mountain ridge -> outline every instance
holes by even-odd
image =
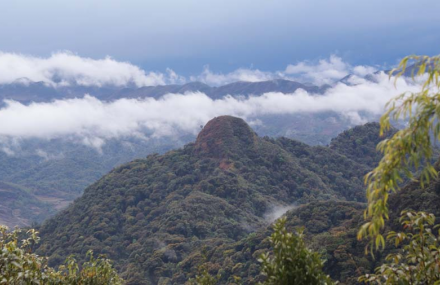
[[[83,195],[66,209],[44,223],[40,229],[42,241],[37,252],[49,256],[50,265],[60,264],[68,254],[80,254],[89,249],[106,254],[116,262],[116,267],[129,284],[155,284],[168,280],[166,284],[183,284],[196,272],[198,264],[203,261],[200,250],[204,248],[211,249],[224,245],[232,244],[246,238],[258,229],[263,228],[268,224],[267,215],[275,208],[306,204],[317,201],[333,201],[346,200],[354,203],[365,201],[363,189],[363,176],[369,168],[328,147],[314,147],[284,138],[276,139],[257,137],[243,120],[227,116],[212,119],[202,131],[195,143],[191,143],[182,148],[168,152],[163,155],[151,155],[144,159],[138,159],[116,168],[86,189]],[[221,136],[225,134],[233,144],[225,143]],[[220,142],[221,148],[214,142]]]
[[[0,100],[14,100],[26,104],[33,102],[49,102],[53,100],[61,99],[82,98],[85,94],[89,94],[101,100],[111,101],[123,98],[159,98],[167,94],[184,94],[188,92],[201,92],[213,99],[220,99],[227,95],[236,96],[259,96],[265,93],[270,92],[292,93],[299,89],[303,89],[313,94],[322,94],[329,86],[325,85],[321,86],[308,85],[293,81],[281,79],[256,82],[235,82],[220,86],[210,86],[201,82],[191,82],[180,85],[176,84],[139,87],[130,87],[104,86],[100,87],[92,86],[79,86],[81,85],[53,87],[41,82],[21,81],[0,85]]]

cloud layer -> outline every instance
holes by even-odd
[[[329,89],[322,95],[310,94],[303,90],[298,90],[293,94],[267,93],[257,97],[235,98],[230,96],[214,100],[202,93],[169,94],[159,99],[122,99],[111,102],[104,102],[90,96],[82,98],[55,101],[47,103],[35,103],[24,105],[15,101],[6,101],[6,106],[0,110],[0,122],[8,122],[0,124],[0,138],[45,138],[74,137],[85,143],[99,148],[107,139],[134,136],[144,138],[174,136],[180,133],[197,133],[202,125],[214,117],[221,115],[232,115],[241,117],[250,121],[264,115],[316,113],[330,111],[336,112],[348,118],[355,124],[363,123],[383,112],[385,103],[400,92],[417,90],[417,86],[400,78],[395,85],[384,73],[375,75],[375,82],[365,80],[361,78],[356,78],[357,85],[350,86],[340,83]]]
[[[374,72],[375,68],[367,66],[352,66],[336,56],[314,62],[304,62],[288,65],[285,70],[269,72],[250,68],[241,68],[228,73],[216,73],[205,67],[201,74],[192,76],[187,78],[178,74],[171,69],[167,69],[165,73],[157,72],[148,72],[131,63],[118,61],[109,57],[98,59],[84,58],[70,52],[57,52],[46,58],[30,56],[21,54],[0,52],[0,84],[13,83],[13,82],[25,84],[31,82],[43,82],[54,87],[71,85],[94,86],[124,86],[133,85],[138,87],[171,84],[181,84],[191,81],[199,81],[212,86],[217,86],[239,81],[255,82],[276,79],[287,79],[311,83],[319,85],[333,83],[349,74],[353,74],[362,76]]]
[[[328,60],[326,59],[320,60],[316,63],[304,61],[293,65],[288,65],[284,72],[285,76],[290,76],[297,79],[310,82],[318,85],[329,84],[341,79],[350,73],[359,76],[366,76],[367,74],[371,74],[375,72],[376,68],[369,66],[352,66],[344,61],[339,57],[332,55]]]
[[[166,75],[152,72],[147,73],[138,67],[126,62],[117,61],[109,57],[102,59],[94,59],[81,57],[69,52],[63,52],[55,53],[47,58],[28,56],[20,54],[0,52],[0,84],[11,83],[17,80],[24,83],[28,80],[36,82],[43,82],[49,85],[56,86],[61,86],[74,84],[86,86],[101,86],[106,85],[125,86],[129,84],[133,84],[139,87],[149,85],[156,85],[165,84],[167,80]],[[175,74],[170,70],[169,80],[173,80]]]

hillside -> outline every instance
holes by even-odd
[[[381,153],[376,150],[376,146],[383,138],[378,136],[378,132],[380,128],[379,123],[368,123],[362,126],[357,126],[345,131],[330,141],[330,148],[334,150],[345,154],[349,158],[353,160],[367,165],[372,168],[376,166],[381,157]],[[392,129],[384,136],[389,136],[395,133],[397,129]]]
[[[3,198],[0,202],[0,208],[8,208],[10,212],[14,212],[15,219],[8,219],[0,214],[0,223],[10,227],[19,226],[28,226],[34,222],[41,222],[51,216],[57,211],[64,208],[77,197],[81,195],[83,190],[93,182],[97,180],[116,166],[139,157],[145,157],[151,153],[158,152],[162,153],[173,148],[178,142],[169,140],[169,142],[153,140],[146,142],[141,140],[109,141],[99,150],[67,140],[55,139],[50,141],[44,140],[23,141],[15,154],[10,154],[0,151],[0,183],[12,184],[27,191],[26,195],[15,195],[15,204]],[[26,208],[30,202],[39,214],[37,216]]]
[[[20,223],[0,218],[0,224],[5,224],[11,227],[29,225],[33,222],[41,222],[70,203],[82,194],[83,190],[112,169],[137,158],[141,158],[153,153],[163,153],[172,149],[178,148],[195,139],[195,133],[176,129],[173,135],[159,138],[153,137],[146,130],[140,137],[119,137],[112,139],[105,139],[105,144],[101,147],[95,148],[86,143],[88,139],[81,136],[61,136],[49,139],[36,137],[24,138],[5,135],[0,137],[0,181],[16,185],[28,189],[32,195],[35,205],[43,203],[49,210],[40,209],[41,215],[25,215],[24,203],[16,203],[11,210],[18,214]],[[243,98],[247,96],[259,96],[267,92],[292,93],[301,88],[319,97],[329,86],[325,85],[321,87],[287,80],[271,80],[260,82],[236,82],[220,86],[211,86],[198,82],[193,82],[181,85],[171,85],[139,87],[129,86],[125,87],[105,86],[100,87],[73,85],[55,87],[41,82],[33,82],[23,77],[10,84],[0,84],[0,112],[7,109],[5,100],[13,100],[26,105],[51,102],[58,100],[80,98],[89,93],[104,102],[133,98],[139,99],[154,98],[158,99],[169,93],[184,94],[188,92],[202,92],[212,99],[220,100],[227,96],[233,96]],[[320,113],[270,114],[253,116],[246,118],[260,135],[274,137],[286,137],[314,145],[327,145],[334,136],[352,126],[352,122],[347,118],[335,112],[324,112]],[[10,207],[1,201],[0,207]],[[148,141],[141,137],[148,137]]]
[[[293,232],[296,227],[304,226],[309,247],[321,253],[326,260],[324,267],[324,271],[341,284],[358,284],[357,277],[370,272],[385,262],[384,257],[393,250],[393,246],[388,245],[384,252],[376,252],[375,260],[364,253],[365,242],[359,242],[356,237],[359,228],[363,223],[363,211],[366,204],[347,201],[316,201],[294,208],[286,213],[287,223],[288,228]],[[240,241],[211,247],[206,249],[204,261],[213,275],[221,273],[221,282],[226,284],[233,283],[235,277],[240,277],[244,284],[252,284],[263,279],[259,274],[259,266],[257,259],[261,253],[266,252],[270,249],[268,238],[272,232],[271,227],[266,227],[258,230]],[[426,211],[435,214],[436,218],[440,217],[440,178],[431,182],[425,189],[421,188],[417,182],[410,183],[403,187],[401,191],[392,195],[389,200],[390,212],[390,219],[385,230],[402,231],[399,219],[402,210]],[[185,272],[197,272],[197,260],[201,258],[203,252],[199,251],[186,260],[183,267]],[[436,169],[440,170],[439,164]]]
[[[0,199],[2,202],[0,205],[0,220],[2,224],[11,225],[19,225],[21,226],[28,225],[32,222],[38,221],[45,217],[53,213],[53,211],[48,203],[41,201],[34,196],[29,189],[10,183],[2,182],[0,180]]]
[[[196,273],[195,268],[206,259],[202,253],[217,247],[228,246],[254,235],[258,230],[265,229],[273,218],[294,207],[320,201],[335,201],[330,204],[326,202],[315,208],[320,216],[322,207],[327,208],[327,214],[334,223],[326,221],[311,224],[319,233],[336,230],[354,215],[348,213],[360,211],[364,199],[363,176],[370,168],[360,160],[354,161],[347,155],[327,147],[314,147],[285,138],[275,139],[259,137],[243,120],[228,116],[212,119],[203,129],[194,143],[162,155],[151,155],[144,159],[138,159],[115,169],[85,190],[83,195],[65,210],[41,226],[42,242],[38,251],[49,256],[51,265],[60,264],[68,254],[74,253],[81,257],[89,249],[106,254],[116,262],[116,267],[130,284],[181,284]],[[331,216],[335,206],[341,215]]]
[[[167,151],[180,147],[195,139],[195,135],[182,133],[172,137],[142,139],[134,138],[125,138],[107,140],[101,148],[97,149],[79,142],[73,138],[41,139],[34,139],[20,140],[19,144],[7,145],[0,145],[0,181],[14,184],[29,189],[36,199],[35,204],[42,201],[49,203],[51,210],[47,215],[33,216],[20,216],[21,224],[12,224],[8,221],[0,219],[0,223],[13,227],[17,225],[22,226],[30,225],[33,221],[40,222],[49,217],[49,214],[61,209],[81,195],[84,189],[114,168],[137,158],[141,158],[153,153],[162,154]],[[262,118],[262,124],[254,126],[259,134],[275,137],[284,136],[298,139],[305,142],[314,142],[314,144],[327,144],[332,136],[345,128],[344,124],[327,122],[324,118],[293,115],[291,116],[275,116]],[[22,211],[21,204],[17,204],[13,210]],[[4,206],[0,200],[0,206]]]
[[[305,226],[307,243],[309,247],[318,252],[326,259],[324,270],[334,280],[338,280],[342,284],[356,284],[357,276],[370,272],[377,263],[368,256],[364,255],[364,243],[357,241],[356,236],[358,228],[363,220],[364,203],[335,201],[315,201],[295,208],[286,213],[287,227],[290,231],[294,231],[297,227]],[[244,284],[254,284],[265,279],[260,274],[260,266],[257,260],[261,254],[270,251],[270,245],[268,238],[273,230],[269,226],[260,229],[239,241],[205,248],[205,252],[198,251],[185,260],[182,268],[182,272],[197,272],[197,265],[202,259],[212,275],[221,274],[221,284],[234,284],[234,278],[239,277]],[[175,278],[171,278],[171,284],[178,284]]]

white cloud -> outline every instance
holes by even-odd
[[[224,74],[220,73],[215,73],[210,70],[208,66],[206,66],[201,74],[197,76],[191,76],[190,79],[192,81],[199,81],[209,85],[218,86],[228,84],[234,82],[240,81],[247,82],[258,82],[270,80],[281,77],[271,72],[264,72],[257,69],[249,69],[241,68],[229,73]]]
[[[26,105],[13,101],[6,101],[6,106],[0,109],[0,122],[8,122],[0,124],[0,140],[15,139],[40,138],[47,139],[64,137],[75,138],[83,143],[99,149],[109,139],[131,136],[140,138],[157,137],[170,137],[183,132],[196,134],[202,125],[215,116],[224,115],[232,115],[244,118],[251,122],[258,122],[258,117],[264,115],[314,113],[333,111],[346,117],[356,124],[364,122],[383,113],[385,103],[398,94],[404,91],[416,91],[419,87],[402,79],[398,80],[395,88],[393,80],[389,80],[387,74],[375,74],[376,82],[364,80],[361,84],[350,86],[340,83],[320,95],[310,94],[303,90],[298,90],[293,94],[267,93],[260,96],[245,98],[235,98],[230,96],[214,100],[202,93],[169,94],[159,99],[150,98],[142,99],[122,99],[111,102],[104,102],[90,96],[82,98],[55,101],[47,103],[34,103]]]
[[[35,154],[40,157],[44,159],[44,161],[55,160],[64,158],[64,154],[63,153],[53,154],[54,153],[49,153],[41,149],[36,149]]]
[[[376,71],[375,67],[365,66],[352,66],[345,62],[339,57],[333,55],[327,60],[320,60],[316,63],[313,63],[305,61],[294,65],[288,65],[285,70],[284,73],[288,76],[310,82],[318,85],[335,83],[334,82],[341,79],[347,75],[352,74],[360,76],[364,76],[372,73]]]
[[[297,207],[294,205],[284,206],[276,205],[272,205],[269,210],[269,211],[264,214],[264,219],[265,219],[267,223],[273,223],[287,212]]]
[[[310,83],[318,85],[328,84],[332,84],[350,74],[362,77],[374,73],[377,69],[370,66],[353,66],[345,62],[339,56],[331,55],[329,59],[324,59],[317,62],[312,62],[304,61],[297,64],[291,64],[287,66],[285,70],[281,71],[270,72],[253,69],[241,68],[229,73],[216,73],[211,71],[209,67],[205,67],[201,75],[189,77],[191,81],[200,81],[209,85],[217,86],[239,81],[252,82],[258,82],[277,79],[284,79]]]
[[[29,80],[36,82],[40,81],[53,86],[75,84],[87,86],[100,86],[107,85],[124,86],[129,84],[133,84],[139,87],[143,86],[164,84],[168,81],[164,74],[151,72],[147,73],[138,67],[127,62],[123,62],[117,61],[109,57],[102,59],[94,59],[81,57],[70,52],[60,52],[52,54],[50,57],[44,58],[24,55],[22,54],[0,52],[0,84],[9,83],[19,80],[19,82],[25,83]],[[171,77],[175,74],[171,71]]]
[[[171,69],[169,68],[167,68],[168,77],[167,79],[167,83],[172,84],[182,84],[186,83],[186,78],[183,76],[178,75],[178,74]]]
[[[96,86],[100,87],[105,85],[120,86],[134,85],[138,87],[171,84],[183,84],[189,81],[199,81],[213,86],[217,86],[239,81],[250,82],[257,82],[278,79],[289,79],[304,82],[309,82],[319,85],[332,83],[342,78],[348,74],[363,76],[375,72],[375,68],[367,66],[352,66],[345,62],[339,57],[333,55],[328,58],[315,63],[306,61],[293,65],[288,65],[285,70],[272,72],[246,68],[240,68],[228,73],[215,73],[206,66],[201,74],[187,78],[180,75],[168,68],[165,73],[157,72],[148,72],[131,63],[118,61],[109,57],[101,59],[95,59],[83,57],[70,52],[57,52],[46,58],[13,53],[0,52],[0,84],[16,82],[27,85],[31,82],[43,82],[52,86],[80,85],[87,86]]]

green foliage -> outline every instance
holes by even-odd
[[[300,227],[305,227],[305,235],[304,240],[307,247],[321,255],[326,260],[322,270],[334,280],[338,280],[343,284],[357,284],[357,277],[368,272],[374,267],[374,263],[369,256],[364,256],[364,243],[357,241],[356,236],[357,230],[363,221],[362,214],[365,204],[356,202],[330,201],[316,201],[297,208],[286,213],[286,229],[291,232]],[[260,274],[261,265],[257,260],[262,253],[271,251],[270,236],[273,232],[272,227],[264,227],[235,243],[224,243],[208,250],[208,261],[204,260],[204,265],[210,265],[208,272],[212,274],[221,273],[219,284],[256,284],[265,280],[265,276]],[[194,263],[198,255],[194,255],[194,259],[190,257],[186,259],[187,264]],[[236,278],[242,280],[239,283]]]
[[[48,256],[50,265],[58,265],[71,253],[77,254],[79,262],[87,250],[105,254],[113,260],[127,282],[137,284],[156,284],[161,280],[170,279],[172,283],[182,284],[197,274],[199,265],[205,261],[200,253],[201,248],[206,247],[209,261],[217,261],[209,264],[208,273],[213,274],[220,273],[222,283],[233,283],[232,276],[247,277],[240,274],[248,265],[252,274],[259,275],[258,264],[251,264],[252,255],[248,259],[234,260],[224,251],[215,251],[219,246],[236,242],[248,237],[249,233],[266,228],[265,214],[271,211],[274,205],[304,204],[319,200],[337,200],[362,201],[364,195],[362,178],[368,170],[367,166],[348,158],[342,153],[343,149],[333,150],[327,147],[313,147],[284,138],[277,139],[261,138],[255,135],[243,121],[226,117],[223,121],[206,128],[195,144],[189,144],[183,148],[160,155],[151,155],[144,159],[139,159],[117,168],[86,189],[82,197],[78,199],[68,208],[42,225],[40,229],[43,241],[39,246],[37,252]],[[332,218],[320,218],[317,210],[315,223],[309,225],[313,232],[327,230]],[[344,218],[345,212],[328,209],[329,213],[339,213],[342,217],[335,217],[334,221]],[[229,140],[236,142],[231,147]],[[236,248],[227,248],[235,253]]]
[[[32,229],[27,231],[27,237],[20,241],[18,240],[24,235],[18,228],[10,233],[6,227],[0,225],[0,284],[72,284],[95,285],[122,284],[122,281],[113,268],[109,260],[102,257],[95,258],[91,250],[87,254],[89,261],[84,263],[79,271],[79,266],[73,256],[69,256],[65,266],[60,266],[58,271],[48,266],[46,258],[37,255],[32,253],[32,249],[39,241],[38,232]]]
[[[381,136],[379,133],[380,126],[377,122],[373,122],[346,130],[331,140],[329,147],[334,150],[345,155],[355,161],[369,166],[370,170],[376,166],[382,157],[382,153],[376,149],[377,144],[381,142],[385,138],[391,137],[395,133],[396,133],[398,129],[392,128]]]
[[[0,150],[0,207],[6,208],[5,213],[15,213],[10,216],[0,211],[0,224],[4,224],[12,228],[16,226],[22,227],[31,225],[32,222],[40,223],[78,197],[86,187],[107,173],[116,166],[139,157],[144,157],[148,154],[156,152],[164,152],[177,145],[172,142],[159,141],[152,139],[147,143],[135,139],[123,142],[109,139],[103,147],[101,153],[91,147],[60,139],[49,140],[24,140],[20,144],[20,152],[11,156]],[[12,187],[16,188],[12,191],[8,190]],[[186,137],[183,141],[189,141]]]
[[[210,275],[206,269],[203,269],[199,275],[196,275],[195,280],[191,280],[190,283],[190,284],[199,285],[214,285],[218,284],[220,277],[221,276],[214,276]]]
[[[415,62],[412,76],[428,76],[423,85],[421,91],[413,93],[405,93],[390,101],[387,105],[387,110],[380,120],[382,134],[391,128],[390,121],[402,119],[408,122],[405,128],[397,132],[390,138],[383,141],[378,145],[378,149],[383,153],[383,157],[377,167],[366,176],[368,206],[365,212],[367,222],[359,229],[358,239],[368,236],[370,240],[370,250],[377,249],[385,247],[385,240],[381,233],[385,225],[385,219],[389,219],[388,199],[390,193],[397,191],[404,178],[415,179],[411,170],[420,168],[420,183],[423,188],[431,179],[437,177],[437,172],[432,164],[433,154],[433,141],[440,139],[440,83],[439,79],[440,67],[440,56],[433,57],[421,56],[410,56],[403,59],[397,70],[390,71],[390,77],[396,74],[396,79],[405,72],[408,62]]]
[[[259,260],[262,264],[262,273],[268,277],[263,284],[272,284],[276,285],[287,284],[309,285],[318,284],[333,284],[332,280],[322,272],[323,262],[318,253],[313,252],[306,247],[303,240],[304,236],[304,229],[299,229],[296,234],[288,232],[286,228],[286,218],[281,218],[273,225],[274,232],[269,239],[273,248],[273,257],[270,257],[269,253],[262,254]]]
[[[434,234],[439,225],[434,226],[435,216],[424,212],[403,211],[400,220],[406,232],[398,232],[390,231],[386,239],[400,249],[397,253],[389,254],[385,259],[389,262],[377,268],[375,274],[368,274],[361,277],[359,281],[367,283],[376,284],[440,284],[440,273],[439,269],[440,259],[440,245],[439,243],[440,233]]]

